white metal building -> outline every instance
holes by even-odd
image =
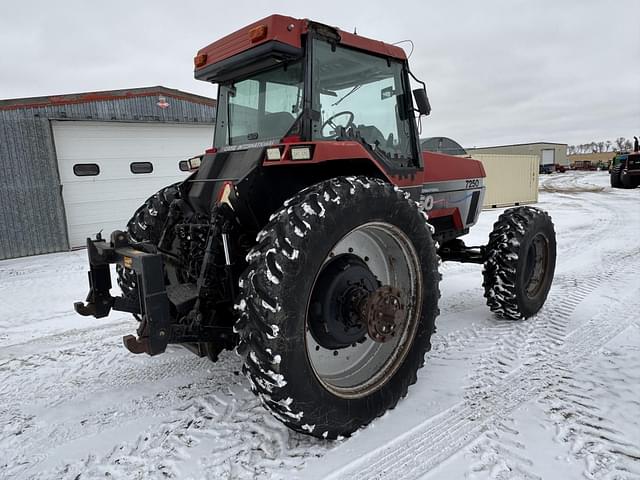
[[[215,114],[215,100],[161,87],[139,89],[0,101],[0,259],[69,249],[84,246],[87,238],[102,230],[107,234],[116,229],[124,229],[130,216],[144,200],[162,187],[178,181],[188,175],[183,162],[190,157],[203,153],[212,144]]]
[[[568,166],[567,151],[567,144],[547,142],[534,142],[529,143],[472,148],[466,148],[467,153],[471,155],[478,154],[520,155],[537,155],[540,165],[557,164],[564,166]]]

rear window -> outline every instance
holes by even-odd
[[[133,174],[141,174],[152,173],[153,169],[153,166],[151,162],[132,162],[130,165],[130,169]]]
[[[96,176],[100,174],[100,169],[98,165],[94,163],[82,163],[73,165],[73,171],[76,176]]]

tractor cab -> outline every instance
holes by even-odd
[[[233,151],[295,143],[317,144],[323,142],[355,142],[365,149],[361,156],[372,156],[388,169],[419,169],[422,165],[409,78],[410,72],[404,51],[395,46],[372,40],[309,21],[274,15],[253,24],[202,49],[195,58],[195,78],[219,84],[217,120],[214,147],[219,151]],[[299,151],[293,150],[290,158],[283,156],[285,148],[267,149],[267,161],[325,160],[311,147]],[[423,90],[418,95],[422,113],[428,113],[428,103]]]

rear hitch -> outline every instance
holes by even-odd
[[[148,339],[144,337],[139,338],[134,335],[127,335],[123,337],[123,343],[125,347],[132,353],[136,354],[147,353],[149,354],[149,346]]]
[[[98,234],[95,240],[87,238],[87,249],[90,267],[88,274],[90,291],[85,302],[74,302],[74,310],[82,316],[106,317],[112,309],[141,315],[142,321],[137,336],[128,335],[123,338],[124,345],[131,353],[145,353],[152,355],[163,353],[170,340],[171,327],[170,304],[166,290],[163,257],[147,245],[130,243],[125,233],[116,230],[111,235],[109,244]],[[138,293],[138,301],[119,296],[114,297],[109,293],[112,286],[110,274],[110,264],[117,264],[132,270],[137,277]]]

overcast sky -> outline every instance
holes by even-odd
[[[208,96],[215,96],[215,86],[193,79],[193,57],[197,50],[222,36],[273,12],[309,18],[391,43],[410,38],[416,46],[410,60],[413,72],[427,82],[433,113],[423,121],[423,136],[450,136],[467,147],[535,141],[577,143],[640,135],[640,0],[410,1],[252,1],[54,1],[5,0],[0,18],[0,99],[160,85]]]

